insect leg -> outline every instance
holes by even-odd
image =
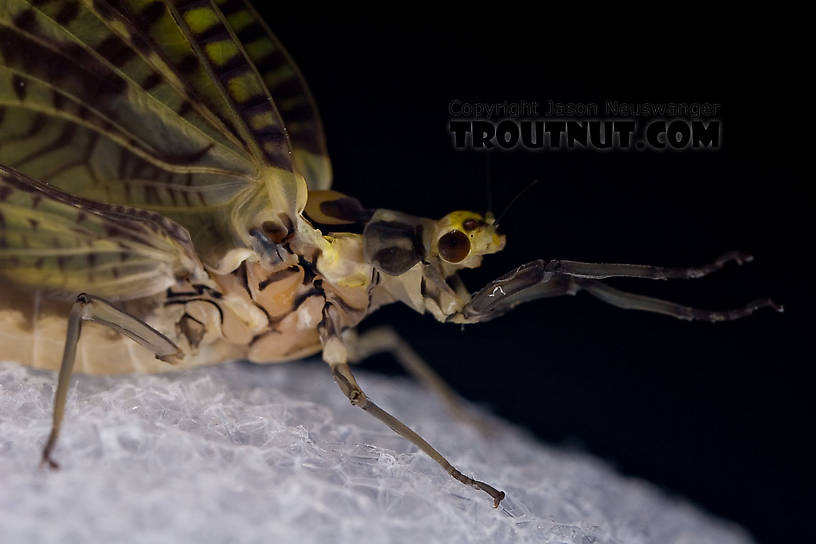
[[[446,460],[443,456],[418,434],[403,423],[368,399],[357,383],[347,363],[331,364],[333,377],[340,388],[349,399],[352,404],[359,407],[384,423],[396,433],[410,441],[440,465],[455,479],[464,484],[485,492],[492,497],[495,509],[504,498],[505,494],[486,483],[473,479],[463,474]]]
[[[318,327],[323,348],[323,358],[330,366],[334,380],[353,405],[362,409],[385,424],[395,432],[415,445],[445,469],[446,472],[459,482],[486,493],[493,498],[496,509],[506,494],[485,483],[471,478],[463,474],[457,469],[443,456],[418,434],[389,413],[383,410],[368,398],[355,380],[348,363],[348,353],[339,333],[339,328],[334,324],[340,320],[332,317],[333,306],[328,303],[324,309],[324,319]]]
[[[440,396],[453,416],[475,427],[486,434],[489,430],[483,421],[473,416],[467,411],[456,392],[434,371],[432,367],[417,354],[408,343],[404,341],[394,329],[387,326],[383,326],[368,330],[361,334],[355,336],[348,344],[352,363],[356,363],[378,353],[387,353],[394,357],[406,371],[436,394]]]
[[[590,263],[562,260],[554,260],[547,262],[544,266],[545,270],[579,278],[596,279],[603,279],[613,277],[628,277],[660,280],[673,279],[694,279],[703,277],[722,268],[728,263],[733,261],[739,265],[753,261],[753,256],[744,252],[732,251],[722,255],[713,262],[694,267],[666,267],[646,265],[599,263]]]
[[[483,322],[503,314],[519,304],[541,298],[566,294],[573,294],[583,289],[604,301],[620,307],[655,312],[680,318],[713,321],[733,320],[748,316],[760,308],[769,307],[781,312],[783,308],[767,298],[757,300],[741,308],[723,311],[712,311],[690,308],[673,303],[617,290],[593,279],[588,279],[587,274],[578,274],[576,266],[570,275],[558,269],[561,265],[551,263],[572,263],[568,261],[548,261],[539,260],[525,264],[490,282],[483,288],[474,294],[462,310],[450,316],[449,321],[457,323],[468,323]],[[576,263],[588,267],[632,266],[628,265],[593,265],[589,263]]]
[[[114,307],[104,299],[83,293],[78,296],[70,311],[64,350],[58,378],[58,385],[55,393],[53,415],[51,432],[43,450],[42,462],[58,469],[58,465],[50,456],[56,444],[64,414],[65,405],[83,321],[92,321],[100,323],[130,338],[155,353],[156,357],[171,364],[177,362],[182,354],[178,347],[166,337],[139,319]]]
[[[580,279],[576,281],[581,288],[602,301],[620,308],[638,310],[663,314],[685,320],[696,320],[712,322],[718,322],[736,320],[750,315],[760,308],[769,307],[779,312],[783,311],[782,307],[776,304],[770,298],[757,299],[740,308],[718,311],[713,311],[685,306],[669,301],[619,290],[596,280],[584,280]]]

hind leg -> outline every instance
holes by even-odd
[[[173,342],[141,320],[116,308],[102,298],[80,293],[70,311],[62,362],[60,368],[55,396],[51,431],[42,453],[42,462],[53,468],[58,468],[58,464],[52,459],[51,454],[57,442],[64,414],[65,404],[76,357],[77,345],[80,337],[83,321],[93,321],[104,325],[130,338],[155,353],[156,357],[169,363],[175,363],[183,354]]]

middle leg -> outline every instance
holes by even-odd
[[[323,359],[330,367],[335,381],[352,405],[357,406],[385,424],[396,433],[411,442],[440,465],[451,477],[464,484],[486,493],[493,499],[495,509],[506,495],[488,484],[465,475],[455,467],[440,453],[418,434],[391,414],[382,409],[367,397],[353,375],[348,363],[349,355],[340,333],[338,324],[341,320],[332,304],[327,302],[323,311],[323,319],[318,327],[323,348]]]
[[[360,334],[354,334],[351,339],[347,342],[350,353],[349,362],[356,363],[376,354],[387,353],[394,357],[403,368],[442,399],[453,416],[473,426],[486,435],[491,430],[484,420],[476,417],[469,412],[456,392],[434,370],[393,328],[386,326],[370,329]]]

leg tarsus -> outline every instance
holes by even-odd
[[[783,307],[775,303],[769,298],[764,298],[753,301],[740,308],[718,311],[707,310],[681,305],[670,301],[624,291],[612,287],[600,281],[576,279],[577,284],[584,290],[595,297],[616,307],[658,313],[684,320],[692,321],[696,320],[715,323],[740,319],[749,316],[758,310],[767,307],[782,313]]]
[[[59,470],[60,466],[52,457],[51,454],[56,443],[58,432],[59,431],[52,428],[48,439],[43,451],[40,466],[43,467],[47,466],[49,468],[53,470]]]
[[[410,441],[445,469],[447,473],[459,482],[484,492],[491,496],[494,502],[493,507],[497,508],[505,496],[504,492],[498,490],[486,483],[476,480],[464,475],[418,434],[396,418],[378,406],[367,397],[357,383],[347,363],[331,364],[333,377],[344,394],[348,397],[352,404],[362,409],[384,423],[396,433]]]
[[[582,289],[610,304],[626,309],[634,309],[667,315],[686,320],[700,320],[712,322],[736,320],[750,315],[759,309],[769,307],[781,312],[783,308],[767,298],[756,300],[741,308],[723,311],[708,311],[680,305],[672,302],[618,290],[603,283],[599,280],[612,277],[629,277],[647,279],[689,279],[698,278],[720,269],[731,261],[741,264],[752,261],[753,257],[745,252],[733,251],[724,254],[714,262],[703,266],[687,268],[668,268],[638,265],[587,263],[554,260],[550,261],[538,260],[524,264],[492,281],[475,293],[460,311],[451,315],[447,321],[458,323],[484,322],[507,312],[519,304],[542,298],[564,295],[572,295]]]
[[[694,267],[668,267],[649,265],[621,264],[613,263],[591,263],[562,260],[554,260],[547,262],[544,266],[545,271],[583,279],[605,279],[615,277],[625,277],[658,280],[679,279],[696,279],[701,278],[721,269],[727,264],[732,261],[740,265],[753,261],[753,256],[745,252],[737,251],[731,251],[721,255],[713,262]]]

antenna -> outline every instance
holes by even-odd
[[[485,217],[488,218],[493,216],[492,209],[493,209],[492,186],[491,172],[490,155],[491,154],[487,151],[484,152],[485,164],[485,180],[486,186],[487,208],[486,212]]]
[[[517,193],[515,197],[507,204],[496,220],[494,224],[497,227],[501,220],[520,197],[540,181],[536,179],[529,184]]]

